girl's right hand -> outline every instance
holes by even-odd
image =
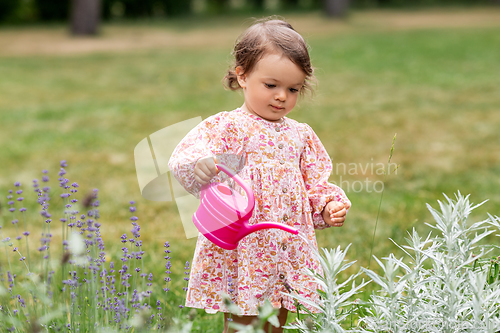
[[[194,168],[194,175],[195,179],[199,184],[204,185],[210,182],[210,181],[218,172],[216,165],[216,158],[213,156],[208,156],[198,160]]]

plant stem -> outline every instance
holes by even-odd
[[[28,269],[31,270],[30,259],[29,244],[28,240],[28,236],[26,234],[25,238],[26,246],[26,250],[28,261]],[[25,212],[24,211],[22,212],[24,227],[25,227],[25,231],[27,231],[27,225],[25,216]],[[21,207],[24,208],[24,205]]]
[[[390,170],[387,170],[384,167],[384,176],[383,185],[384,185],[381,193],[375,225],[372,238],[372,243],[370,252],[369,261],[367,268],[369,269],[373,253],[374,244],[377,227],[380,213],[383,196],[385,189],[385,185],[387,174],[386,170],[390,173]],[[397,133],[393,136],[393,140],[388,161],[387,169],[391,168],[390,167],[390,162],[392,158]]]

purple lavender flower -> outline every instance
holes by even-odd
[[[16,187],[20,187],[21,185],[21,183],[19,182],[15,182],[14,185]]]
[[[165,261],[167,261],[165,266],[166,270],[165,272],[167,276],[164,279],[166,283],[166,287],[162,289],[166,292],[170,291],[169,290],[168,286],[171,279],[170,277],[171,271],[170,272],[171,266],[170,257],[168,254],[172,252],[169,249],[170,246],[168,240],[166,243],[165,241],[164,247],[167,249],[163,251],[167,254],[164,258],[167,260]]]
[[[231,293],[234,291],[233,287],[234,283],[232,281],[232,277],[228,277],[227,282],[228,280],[228,292]]]
[[[184,266],[185,271],[185,275],[187,275],[187,277],[184,277],[184,279],[186,282],[189,281],[189,272],[190,274],[189,269],[190,271],[189,261],[187,261],[185,267]],[[185,291],[187,291],[187,287],[186,287],[182,289]]]
[[[64,168],[60,168],[60,172],[58,174],[61,178],[58,180],[65,180],[61,177],[66,174],[66,172]]]
[[[153,284],[151,283],[153,279],[153,274],[151,273],[150,272],[147,280],[150,282],[146,285],[150,286]]]
[[[13,276],[10,271],[7,271],[8,280],[9,284],[9,289],[13,288],[15,275]]]
[[[66,160],[61,160],[60,162],[60,166],[63,168],[67,167],[67,163]]]
[[[133,228],[131,230],[132,233],[135,238],[139,238],[140,236],[140,232],[139,234],[140,228],[140,226],[136,224],[135,224]]]
[[[27,307],[26,306],[26,301],[25,303],[24,299],[22,299],[21,295],[17,295],[17,299],[23,308]]]
[[[126,243],[127,241],[127,234],[123,234],[120,238],[122,241],[122,243]]]

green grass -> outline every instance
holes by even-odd
[[[430,230],[423,223],[432,219],[424,206],[455,192],[470,193],[473,202],[491,200],[478,211],[500,213],[500,93],[500,27],[409,29],[375,29],[360,25],[341,32],[327,30],[307,36],[319,84],[312,98],[305,96],[290,116],[311,125],[322,140],[335,166],[343,162],[352,174],[332,174],[331,181],[363,182],[384,180],[382,175],[361,172],[367,163],[387,163],[393,135],[398,133],[392,162],[399,164],[397,174],[388,174],[373,254],[383,257],[395,249],[388,237],[399,242],[413,226],[422,232]],[[136,144],[149,134],[182,120],[197,116],[207,117],[222,110],[231,110],[243,104],[241,94],[223,90],[221,81],[230,60],[231,42],[219,42],[214,46],[186,47],[99,53],[65,56],[4,56],[0,58],[0,172],[0,201],[6,229],[10,228],[5,196],[15,180],[23,183],[27,200],[32,178],[41,178],[41,169],[49,169],[53,188],[57,188],[58,161],[67,159],[68,178],[79,183],[81,197],[97,186],[100,194],[103,236],[108,252],[118,256],[120,235],[130,230],[127,212],[128,200],[136,200],[147,257],[147,270],[155,273],[155,281],[162,281],[163,242],[170,241],[173,260],[173,278],[181,289],[184,263],[192,258],[196,240],[185,240],[175,204],[151,202],[141,198],[135,173],[133,150]],[[366,267],[380,194],[364,190],[347,192],[353,204],[344,228],[318,231],[319,246],[327,247],[352,245],[348,256]],[[195,325],[211,328],[211,332],[222,332],[222,316],[212,317],[199,310]],[[41,229],[41,218],[37,217],[38,208],[33,204],[29,209],[31,240],[35,243]],[[241,23],[228,19],[226,30],[234,30],[234,39],[243,30]],[[180,303],[183,295],[177,291],[169,302]],[[211,27],[207,23],[189,31]],[[301,25],[300,17],[293,17]]]

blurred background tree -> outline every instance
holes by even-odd
[[[328,16],[335,17],[343,17],[347,15],[347,13],[349,6],[349,0],[325,0],[325,11]]]
[[[186,0],[182,1],[176,0],[163,0],[159,3],[163,6],[165,16],[170,17],[180,16],[185,15],[191,13],[191,0]]]
[[[71,5],[71,31],[73,35],[93,35],[97,34],[98,30],[98,26],[100,21],[101,11],[101,0],[72,0]]]
[[[249,7],[256,11],[260,11],[264,10],[265,6],[265,0],[248,0]]]
[[[17,9],[19,0],[0,0],[0,21],[8,19],[11,14]]]
[[[191,15],[215,15],[236,13],[246,13],[250,15],[263,12],[275,13],[314,11],[320,10],[332,17],[340,17],[345,16],[350,8],[358,9],[369,8],[411,8],[441,6],[472,6],[496,4],[500,5],[500,0],[181,0],[73,0],[0,0],[0,22],[5,24],[54,21],[67,22],[71,20],[72,31],[78,26],[82,26],[83,31],[97,31],[90,28],[92,22],[96,22],[95,15],[96,1],[99,1],[99,17],[105,20],[146,18],[150,17],[167,18]],[[89,15],[88,19],[83,19]]]
[[[40,21],[64,21],[68,20],[69,16],[70,0],[34,0],[34,4],[36,8],[37,16]]]
[[[121,2],[123,5],[124,12],[123,13],[125,17],[131,18],[144,17],[153,16],[153,10],[155,2],[154,0],[122,0]]]
[[[228,10],[229,1],[227,0],[206,0],[206,6],[208,13],[219,14],[224,12]]]

